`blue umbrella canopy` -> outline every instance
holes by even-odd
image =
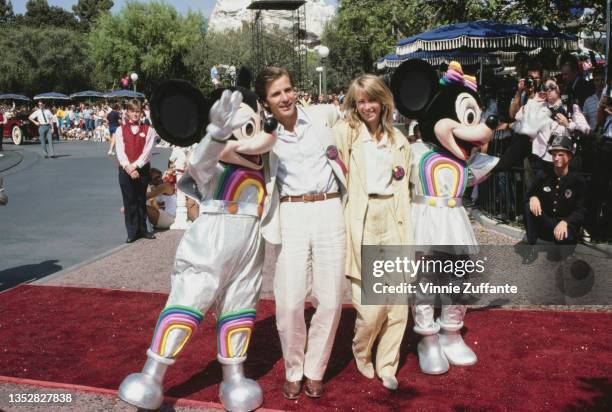
[[[146,96],[142,93],[136,92],[130,90],[124,89],[120,89],[122,90],[115,90],[108,93],[104,95],[104,97],[109,98],[143,98]]]
[[[501,50],[508,51],[527,50],[540,47],[576,49],[578,45],[576,36],[569,35],[532,27],[522,24],[508,24],[485,20],[461,23],[442,26],[432,30],[409,37],[398,41],[396,51],[397,55],[403,55],[421,50],[426,51],[452,50],[463,48],[474,50]]]
[[[31,99],[26,96],[17,94],[0,94],[0,100],[17,100],[30,101]]]
[[[41,100],[45,99],[54,100],[52,99],[61,100],[70,100],[70,97],[64,94],[55,92],[49,92],[45,93],[39,94],[33,97],[34,100]]]
[[[451,51],[422,51],[410,53],[399,56],[393,53],[385,56],[377,61],[377,69],[388,68],[396,68],[403,62],[410,59],[422,59],[435,66],[444,63],[448,63],[453,60],[458,62],[463,65],[481,64],[481,60],[485,64],[501,64],[502,60],[501,56],[495,53],[491,53],[472,51],[455,50]]]
[[[87,98],[85,97],[94,98],[104,98],[105,94],[100,92],[89,90],[88,91],[84,91],[71,94],[70,97],[71,99],[78,98]]]

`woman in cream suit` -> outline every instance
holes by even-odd
[[[391,390],[397,389],[398,383],[395,375],[398,367],[400,347],[408,319],[408,305],[361,305],[361,245],[403,245],[412,244],[412,229],[410,219],[409,167],[410,163],[410,147],[403,134],[392,126],[393,97],[386,85],[375,75],[363,75],[352,82],[344,103],[345,119],[334,128],[335,136],[340,155],[347,167],[347,200],[344,211],[347,234],[347,253],[345,271],[352,284],[352,301],[357,313],[353,343],[352,347],[358,369],[365,377],[374,378],[376,372],[385,387]],[[379,342],[374,366],[372,362],[372,347],[378,336]]]

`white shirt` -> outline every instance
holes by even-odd
[[[362,125],[365,130],[363,141],[363,152],[365,164],[366,185],[368,194],[385,195],[390,195],[394,193],[391,185],[392,181],[392,161],[391,146],[387,134],[384,134],[380,141],[377,142],[369,133],[366,126]]]
[[[339,187],[332,169],[328,162],[326,153],[310,122],[302,108],[297,107],[298,116],[293,132],[287,131],[280,123],[277,130],[278,138],[273,150],[279,159],[277,174],[277,182],[279,190],[281,196],[297,196],[315,193],[330,193],[339,191]]]
[[[532,154],[548,162],[552,162],[552,156],[548,151],[550,137],[554,134],[562,134],[567,133],[571,135],[571,132],[578,131],[584,134],[590,133],[590,128],[578,105],[574,103],[573,110],[568,129],[556,121],[554,121],[544,126],[538,131],[536,136],[532,143]],[[552,106],[546,102],[537,102],[532,98],[527,104],[519,109],[515,118],[519,122],[524,114],[524,110],[537,110],[542,104],[548,107]]]
[[[153,127],[149,127],[148,132],[143,150],[141,154],[132,165],[137,168],[141,168],[146,164],[150,162],[152,151],[155,141],[156,133]],[[131,164],[130,163],[125,152],[125,147],[122,134],[122,127],[118,127],[115,133],[116,151],[117,159],[123,168]],[[139,126],[135,125],[131,126],[132,133],[137,133]]]
[[[41,125],[50,125],[53,120],[53,115],[50,110],[45,108],[44,111],[44,117],[43,115],[43,111],[42,109],[38,109],[34,111],[30,118],[32,118]]]

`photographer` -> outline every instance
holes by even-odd
[[[540,169],[549,170],[552,166],[552,156],[548,151],[553,135],[564,135],[573,136],[577,133],[589,134],[590,128],[578,105],[570,98],[565,101],[561,99],[558,84],[553,80],[548,80],[538,90],[537,95],[524,106],[520,108],[516,115],[517,122],[514,127],[515,132],[528,135],[532,140],[532,154],[530,158],[530,163],[533,169]]]
[[[527,73],[527,77],[519,79],[516,92],[511,102],[509,110],[509,115],[510,119],[515,119],[515,117],[520,108],[526,104],[528,100],[534,98],[536,95],[536,90],[541,83],[542,79],[542,66],[537,62],[532,62],[529,67]]]

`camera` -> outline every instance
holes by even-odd
[[[569,115],[568,115],[567,111],[563,105],[556,107],[549,107],[549,111],[551,112],[551,117],[553,120],[556,119],[556,115],[558,114],[562,114],[564,116],[569,119]]]
[[[535,83],[535,79],[531,76],[528,76],[525,80],[525,87],[528,89],[533,89]]]

